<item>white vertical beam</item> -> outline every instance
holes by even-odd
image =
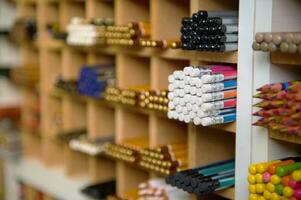
[[[256,163],[266,161],[268,160],[268,146],[269,140],[268,133],[266,128],[256,127],[252,127],[252,152],[251,150],[252,157],[251,162]],[[272,16],[273,0],[256,0],[255,11],[254,16],[255,20],[255,24],[254,28],[255,32],[271,32],[272,28]],[[255,94],[257,89],[265,84],[270,83],[270,66],[271,68],[270,59],[270,54],[261,52],[255,52],[254,55],[254,83],[253,94]],[[257,99],[252,103],[256,103]],[[254,117],[254,121],[257,119]]]
[[[235,199],[248,199],[248,182],[247,184],[248,167],[251,161],[251,139],[252,107],[253,79],[253,53],[252,46],[254,30],[254,20],[255,4],[255,0],[240,0],[239,13],[239,26],[238,69],[238,95],[237,99],[238,103],[237,110],[237,122],[236,145],[236,174]]]

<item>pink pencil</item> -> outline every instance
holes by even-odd
[[[209,66],[209,67],[213,74],[214,73],[225,71],[236,71],[236,67],[230,66],[216,65],[212,65],[214,66]]]

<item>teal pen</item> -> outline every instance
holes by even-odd
[[[203,175],[206,176],[212,175],[218,173],[222,171],[225,171],[230,170],[235,168],[235,164],[236,163],[232,162],[230,163],[229,163],[222,165],[206,169],[200,170],[199,169],[198,173]]]

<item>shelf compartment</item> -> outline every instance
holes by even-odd
[[[94,139],[98,137],[106,136],[115,135],[115,110],[116,109],[101,105],[98,105],[96,101],[90,100],[92,101],[88,101],[88,109],[87,113],[88,121],[87,119],[88,127],[88,135],[90,139]]]
[[[179,70],[183,70],[184,66],[189,66],[189,60],[187,60],[165,59],[156,57],[151,58],[151,88],[156,90],[160,89],[160,90],[169,88],[168,87],[168,76],[172,74],[174,71]]]
[[[138,188],[139,183],[146,181],[149,177],[149,173],[139,169],[126,163],[119,161],[117,161],[116,177],[117,179],[117,193],[118,195],[123,197],[126,196],[127,193],[134,190]]]
[[[115,18],[116,24],[122,25],[126,24],[130,22],[136,22],[140,21],[145,22],[150,22],[150,0],[115,0]]]
[[[20,2],[18,7],[17,5],[17,13],[19,17],[27,17],[32,18],[36,17],[37,13],[37,7],[35,3],[29,2]]]
[[[100,0],[86,0],[86,17],[89,18],[114,18],[114,1]]]
[[[152,0],[151,3],[151,12],[152,34],[152,39],[158,40],[169,39],[180,39],[181,33],[180,34],[181,24],[182,18],[185,17],[190,16],[190,1],[182,0]],[[172,12],[172,14],[171,15],[168,11]]]
[[[62,74],[61,61],[61,52],[59,51],[47,51],[45,54],[45,59],[42,64],[41,69],[42,75],[41,80],[42,78],[42,89],[44,89],[47,91],[54,89],[54,83],[57,77],[61,75]]]
[[[62,126],[63,124],[62,129],[65,130],[70,130],[79,129],[87,127],[87,118],[86,113],[87,115],[86,107],[86,103],[79,101],[73,99],[72,96],[66,96],[63,98],[62,113],[63,117]]]
[[[187,124],[176,121],[170,120],[166,118],[156,117],[158,116],[152,115],[150,117],[149,128],[150,136],[150,147],[153,148],[157,147],[161,145],[171,144],[178,143],[184,143],[188,142],[188,133],[187,135],[188,130],[188,126]]]
[[[234,0],[230,2],[226,2],[218,0],[194,0],[197,1],[199,8],[199,10],[207,10],[211,11],[220,10],[238,10],[239,8],[239,0]]]
[[[48,167],[53,168],[61,168],[63,167],[64,159],[64,155],[62,152],[64,151],[64,147],[62,143],[58,140],[49,138],[43,138],[42,141],[43,163]]]
[[[115,161],[102,157],[89,157],[89,177],[91,182],[94,183],[104,182],[112,180],[116,179],[115,178],[115,174],[116,170],[115,165]]]
[[[124,88],[126,88],[136,86],[149,86],[150,82],[150,60],[149,58],[145,58],[126,55],[119,54],[116,58],[117,74],[117,87]]]
[[[123,108],[117,108],[116,111],[116,137],[115,139],[117,143],[121,143],[125,140],[130,139],[145,137],[148,137],[149,125],[149,120],[147,115],[145,115],[135,112],[129,111],[131,110],[126,110]]]
[[[61,98],[51,97],[42,95],[42,113],[44,113],[42,116],[42,135],[46,137],[51,137],[57,133],[62,127],[62,102]]]
[[[62,53],[62,74],[63,78],[68,79],[78,79],[81,67],[87,63],[87,55],[84,51],[76,50],[78,49],[65,48]]]
[[[189,133],[189,145],[191,148],[189,154],[192,156],[190,160],[194,161],[196,163],[192,163],[191,162],[192,166],[197,166],[209,164],[217,161],[229,159],[235,157],[235,134],[228,134],[225,132],[220,130],[212,129],[205,127],[196,127],[191,125]],[[210,150],[210,153],[207,151]]]
[[[189,125],[189,135],[188,139],[189,147],[189,163],[190,167],[197,167],[203,165],[205,165],[222,160],[226,160],[235,157],[235,135],[230,134],[226,134],[226,133],[220,130],[212,129],[205,127],[197,127],[193,125]],[[235,189],[231,188],[215,193],[221,196],[225,197],[229,199],[234,199],[234,190]]]
[[[41,150],[42,146],[41,137],[37,136],[39,135],[32,134],[29,132],[24,131],[21,135],[23,148],[23,155],[24,153],[25,157],[29,157],[29,158],[37,160],[41,160],[42,158]]]
[[[61,1],[60,4],[59,17],[60,15],[60,26],[64,29],[66,30],[66,28],[70,21],[72,17],[80,17],[85,18],[86,14],[85,12],[86,10],[85,1]]]
[[[80,152],[71,150],[68,145],[65,145],[64,149],[64,153],[65,165],[64,163],[66,175],[70,177],[78,178],[82,179],[82,178],[86,179],[89,175],[88,168],[89,170],[89,165],[88,167],[89,161],[89,156]]]

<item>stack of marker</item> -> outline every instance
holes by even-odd
[[[183,143],[178,143],[180,144],[172,144],[159,147],[155,149],[142,149],[138,152],[140,153],[140,158],[139,165],[143,167],[160,173],[166,175],[170,175],[187,167],[188,160],[187,162],[188,155],[187,148],[187,144]]]
[[[122,160],[128,162],[134,163],[139,161],[140,157],[139,150],[148,146],[148,138],[142,137],[144,138],[138,138],[125,140],[122,144],[107,143],[105,147],[105,154],[111,157]]]
[[[120,25],[108,26],[107,30],[105,34],[105,38],[107,39],[107,44],[110,45],[115,45],[132,46],[139,45],[139,40],[143,38],[149,38],[151,33],[151,28],[149,23],[145,22],[132,22],[126,25]]]
[[[256,116],[262,117],[253,125],[263,126],[275,131],[282,133],[297,135],[301,135],[301,126],[300,122],[301,116],[300,112],[301,108],[301,81],[293,81],[291,82],[268,84],[258,89],[259,93],[255,97],[264,100],[254,105],[262,109],[257,112],[253,114]]]
[[[87,134],[87,130],[85,129],[73,129],[75,130],[65,131],[61,131],[58,133],[57,133],[56,137],[60,140],[68,142],[83,135],[86,135]]]
[[[238,13],[235,11],[199,11],[191,16],[193,17],[184,17],[182,20],[181,37],[182,49],[187,50],[210,51],[219,52],[236,51],[238,47],[237,43],[238,41]]]
[[[175,174],[171,176],[166,177],[166,183],[170,184],[181,189],[190,193],[197,194],[195,195],[200,196],[208,194],[234,186],[235,180],[234,175],[235,177],[235,163],[233,159],[224,161],[193,169],[186,170]]]
[[[291,200],[297,200],[301,199],[301,161],[300,157],[291,157],[278,160],[250,165],[249,170],[248,183],[249,181],[249,190],[250,194],[249,199],[252,200],[263,200],[267,199],[276,200],[284,199]]]
[[[253,48],[255,51],[274,52],[278,51],[284,53],[289,53],[293,54],[297,53],[301,54],[301,32],[277,32],[271,33],[273,32],[269,32],[265,33],[257,33],[255,36],[255,40],[253,44]]]
[[[189,200],[190,198],[189,194],[171,186],[167,185],[164,180],[165,179],[151,179],[146,182],[142,183],[139,184],[138,189],[138,196],[139,196],[138,200]]]
[[[67,42],[68,44],[72,45],[91,46],[99,44],[103,45],[106,44],[105,33],[108,25],[113,25],[114,23],[113,19],[109,18],[103,18],[91,20],[75,17],[73,18],[72,18],[70,23],[67,28],[68,33]]]
[[[218,124],[222,124],[232,122],[236,120],[236,100],[237,74],[236,67],[216,65],[216,66],[201,67],[193,66],[186,67],[181,71],[176,71],[168,77],[169,85],[169,95],[168,93],[169,105],[168,118],[175,119],[189,123],[193,122],[196,125],[208,126]]]
[[[146,108],[152,110],[162,111],[167,112],[168,110],[168,100],[167,96],[168,92],[165,90],[158,91],[144,90],[145,91],[141,91],[139,97],[139,106],[143,108]]]
[[[80,73],[78,83],[78,90],[79,94],[90,96],[96,98],[102,98],[105,91],[107,87],[116,85],[115,84],[115,69],[114,64],[105,64],[101,65],[91,66],[86,66],[82,67]]]
[[[70,148],[74,150],[89,154],[90,155],[95,156],[100,154],[104,152],[105,143],[114,141],[114,137],[113,136],[101,137],[93,139],[94,140],[88,139],[85,135],[75,139],[72,139],[69,143]]]
[[[77,92],[77,86],[78,84],[76,80],[66,80],[61,77],[58,77],[55,82],[54,84],[56,88],[66,91],[66,92],[75,93]]]

